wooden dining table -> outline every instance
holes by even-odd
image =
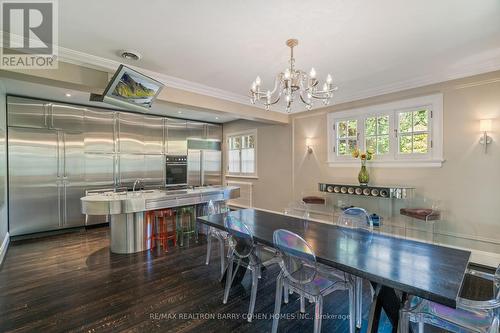
[[[299,235],[305,239],[314,251],[318,262],[322,264],[370,281],[377,291],[370,307],[367,332],[377,332],[382,308],[389,318],[393,327],[393,333],[397,330],[398,312],[407,295],[413,295],[454,308],[460,293],[471,253],[467,251],[393,236],[376,232],[305,220],[297,217],[253,209],[243,209],[231,212],[231,216],[244,222],[252,233],[255,241],[267,246],[273,247],[273,232],[278,229],[286,229]],[[198,222],[226,231],[224,220],[227,213],[196,218]]]

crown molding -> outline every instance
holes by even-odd
[[[190,81],[145,69],[134,65],[127,64],[125,65],[137,70],[146,75],[154,78],[169,87],[191,92],[224,100],[259,108],[259,106],[250,104],[250,98],[242,95]],[[66,48],[59,46],[59,61],[61,61],[98,70],[103,70],[107,72],[114,72],[123,63],[113,60]]]
[[[388,94],[431,85],[453,80],[496,71],[500,70],[500,57],[492,57],[484,61],[464,66],[456,70],[450,70],[439,73],[437,73],[415,77],[410,79],[379,86],[379,87],[367,89],[344,95],[337,99],[333,98],[335,103],[325,106],[322,105],[311,109],[314,110],[324,109],[336,105]],[[293,113],[302,113],[308,111],[304,109]]]

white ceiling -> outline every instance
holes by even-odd
[[[297,66],[308,71],[313,65],[321,78],[330,72],[339,88],[337,101],[347,101],[493,70],[500,69],[500,0],[415,0],[411,1],[391,0],[327,0],[305,1],[301,0],[249,1],[221,0],[202,1],[192,0],[152,0],[140,2],[129,0],[59,0],[59,39],[62,47],[117,61],[123,61],[117,55],[119,50],[130,49],[139,51],[144,58],[133,64],[142,68],[223,90],[234,95],[247,96],[250,84],[259,73],[265,85],[271,85],[275,73],[285,68],[289,54],[284,41],[290,37],[298,38],[300,43],[295,52]]]
[[[116,106],[98,102],[89,102],[89,92],[73,90],[42,84],[33,83],[19,80],[2,78],[0,82],[5,88],[7,94],[36,98],[45,99],[54,101],[84,105],[99,108],[108,108],[121,110],[125,110]],[[152,114],[170,117],[181,118],[199,121],[215,123],[223,123],[239,119],[227,113],[223,112],[216,112],[212,110],[207,110],[199,108],[178,105],[171,103],[160,101],[156,101],[146,114]],[[67,93],[72,96],[66,96]]]

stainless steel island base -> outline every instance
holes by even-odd
[[[111,215],[110,226],[111,239],[110,242],[110,248],[111,252],[119,254],[127,254],[139,252],[151,249],[151,239],[152,227],[150,223],[149,225],[144,217],[144,212],[135,212],[137,213],[119,214],[115,214]]]
[[[154,210],[204,204],[210,201],[226,201],[240,196],[240,188],[231,186],[212,186],[192,189],[172,191],[158,190],[148,190],[133,192],[125,192],[117,193],[111,192],[91,195],[81,198],[82,213],[88,215],[110,215],[111,243],[110,248],[111,252],[121,254],[134,253],[147,250],[151,248],[152,225],[145,220],[145,212]]]

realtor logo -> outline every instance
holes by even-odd
[[[22,0],[14,1],[5,0],[1,2],[2,36],[0,67],[8,69],[38,69],[57,68],[57,4],[56,0]]]

